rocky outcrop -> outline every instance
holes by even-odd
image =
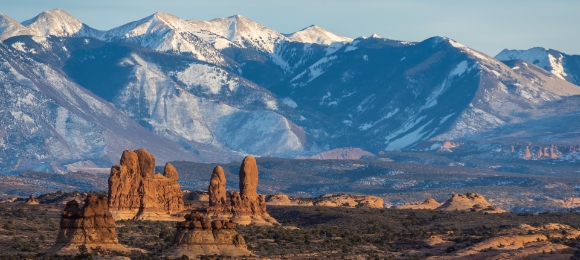
[[[39,203],[38,199],[32,194],[31,194],[28,199],[27,199],[25,203],[27,204],[34,205],[38,205]]]
[[[287,206],[313,206],[313,202],[311,201],[300,199],[295,198],[291,198],[288,196],[284,194],[276,194],[274,195],[270,195],[266,196],[265,201],[266,201],[266,205]]]
[[[457,210],[462,211],[483,212],[492,213],[501,213],[506,212],[502,208],[495,207],[485,200],[485,199],[482,195],[474,193],[467,193],[465,194],[453,194],[451,198],[444,203],[444,204],[437,208],[437,210],[449,211],[453,211]]]
[[[425,202],[419,203],[413,203],[395,206],[394,209],[426,209],[430,210],[435,209],[441,206],[442,204],[438,202],[434,199],[433,198],[429,198],[424,201]]]
[[[115,222],[109,210],[107,197],[90,194],[85,199],[83,207],[80,207],[78,202],[75,199],[68,202],[63,210],[60,225],[60,230],[56,241],[56,245],[47,252],[50,254],[58,254],[62,255],[79,253],[78,246],[85,245],[90,252],[99,246],[99,250],[120,251],[127,251],[127,248],[119,244],[115,229]]]
[[[155,173],[155,157],[147,152],[144,148],[134,151],[128,150],[124,151],[120,159],[120,163],[112,167],[109,179],[109,204],[115,220],[126,219],[157,220],[178,220],[170,215],[184,210],[184,204],[180,187],[178,183],[178,174],[174,167],[169,162],[165,166],[163,174]]]
[[[359,207],[380,208],[384,208],[384,199],[374,196],[355,195],[347,194],[327,194],[321,196],[317,198],[313,201],[314,206],[340,207]]]
[[[258,170],[256,160],[253,156],[246,156],[243,161],[239,173],[239,184],[240,192],[227,192],[227,198],[223,197],[226,193],[225,187],[226,181],[222,168],[218,166],[214,169],[208,190],[210,198],[209,197],[210,204],[207,210],[207,214],[210,218],[217,219],[231,219],[233,222],[244,225],[252,224],[261,225],[271,225],[279,223],[267,213],[266,209],[265,196],[257,194],[258,178]]]
[[[185,255],[192,259],[196,259],[200,256],[210,255],[227,256],[231,257],[252,256],[252,253],[248,250],[243,237],[235,230],[236,224],[230,221],[222,220],[212,220],[195,211],[190,214],[185,215],[185,221],[177,224],[177,229],[172,248],[169,249],[165,255],[166,257],[175,258]]]

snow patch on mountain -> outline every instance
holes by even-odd
[[[198,87],[213,94],[218,94],[224,86],[230,91],[234,91],[237,86],[237,82],[229,77],[227,72],[217,67],[203,64],[191,64],[188,68],[183,71],[175,73],[177,77],[177,79],[189,87],[187,88]]]
[[[332,65],[332,61],[338,58],[338,56],[334,55],[332,56],[328,56],[321,59],[316,62],[307,69],[295,77],[290,81],[294,87],[299,86],[303,86],[315,79],[321,75]]]

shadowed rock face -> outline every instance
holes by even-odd
[[[216,166],[213,171],[208,189],[210,195],[209,206],[214,207],[226,204],[226,180],[224,172],[221,166]]]
[[[85,200],[82,209],[76,200],[72,200],[66,204],[64,211],[63,209],[60,225],[60,229],[55,246],[49,250],[49,253],[68,254],[74,254],[78,252],[77,246],[85,244],[89,250],[98,246],[103,249],[122,251],[126,251],[125,247],[119,244],[115,229],[115,222],[109,210],[107,197],[93,194],[89,194]]]
[[[233,222],[244,225],[252,224],[263,225],[270,225],[279,223],[267,213],[266,209],[265,196],[257,194],[258,178],[259,174],[255,158],[251,156],[246,156],[243,161],[239,171],[240,185],[240,192],[231,192],[227,194],[227,201],[225,194],[225,175],[223,175],[223,170],[219,165],[215,168],[209,185],[210,206],[207,211],[209,217],[216,219],[231,219]]]
[[[252,254],[247,248],[243,237],[235,230],[236,224],[230,221],[224,220],[212,220],[194,211],[189,214],[185,215],[185,221],[177,223],[177,229],[172,248],[166,253],[165,257],[179,257],[183,255],[193,258],[204,255],[215,255],[236,257],[243,256],[251,256]]]
[[[177,172],[173,165],[166,163],[163,175],[158,173],[154,173],[155,165],[155,157],[147,152],[144,148],[134,151],[128,150],[124,151],[120,159],[120,163],[112,167],[109,179],[109,205],[115,219],[129,219],[158,220],[174,220],[170,215],[183,210],[184,206],[181,189],[177,181],[179,177]]]

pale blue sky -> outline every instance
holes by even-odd
[[[58,8],[63,9],[88,25],[97,29],[106,30],[147,16],[157,11],[167,12],[185,19],[207,20],[239,14],[243,15],[279,32],[287,33],[299,30],[312,24],[318,25],[336,33],[351,37],[366,36],[376,33],[383,37],[397,40],[420,41],[435,35],[446,36],[475,49],[493,56],[503,49],[525,49],[538,46],[552,48],[570,54],[580,54],[580,38],[578,27],[580,23],[580,0],[488,0],[482,1],[434,0],[294,0],[290,1],[270,0],[166,0],[160,1],[138,0],[100,0],[96,1],[76,0],[0,0],[0,11],[18,21],[23,21],[31,18],[43,11]]]

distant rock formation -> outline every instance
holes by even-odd
[[[34,205],[38,205],[39,203],[38,199],[32,194],[31,194],[28,199],[27,199],[25,203],[27,204]]]
[[[265,199],[263,195],[257,194],[258,178],[258,170],[256,160],[253,156],[246,156],[243,161],[239,173],[239,185],[240,191],[226,193],[226,182],[225,175],[222,168],[219,165],[214,168],[208,189],[209,195],[209,206],[206,212],[210,218],[217,219],[231,219],[233,222],[244,225],[252,224],[263,225],[271,225],[279,223],[267,213]]]
[[[186,255],[191,259],[196,259],[200,256],[209,255],[227,256],[231,257],[252,256],[252,253],[248,250],[243,237],[235,230],[236,224],[230,221],[220,220],[210,220],[199,213],[194,211],[189,214],[185,215],[185,221],[177,224],[177,229],[172,247],[165,253],[165,257],[176,258]]]
[[[267,205],[286,206],[313,206],[313,202],[301,199],[290,198],[290,197],[284,194],[277,194],[273,195],[270,195],[266,196],[265,200]]]
[[[523,157],[527,160],[529,160],[533,157],[532,156],[530,149],[530,146],[526,146],[525,157]]]
[[[317,198],[313,201],[314,206],[340,207],[359,207],[380,208],[384,208],[384,199],[374,196],[355,195],[347,194],[327,194],[321,196]]]
[[[453,194],[451,198],[444,203],[444,204],[437,208],[437,210],[450,211],[458,210],[461,211],[471,211],[475,212],[478,211],[492,213],[501,213],[506,212],[502,208],[495,207],[485,200],[485,199],[482,195],[474,193],[468,193],[464,194]]]
[[[78,246],[85,244],[89,252],[98,247],[102,250],[117,251],[127,251],[127,248],[119,243],[117,237],[115,229],[115,222],[109,210],[107,197],[90,194],[85,199],[82,209],[76,200],[72,200],[67,203],[61,217],[60,230],[55,244],[47,253],[52,254],[68,255],[78,253]]]
[[[441,147],[440,145],[439,151],[442,152],[452,152],[454,148],[460,147],[461,145],[460,143],[456,142],[445,141]]]
[[[313,159],[326,160],[330,159],[353,160],[358,160],[364,157],[375,157],[375,155],[367,151],[363,150],[359,148],[347,147],[349,148],[339,148],[323,152],[310,156],[299,156],[295,159]]]
[[[181,191],[178,182],[178,174],[174,167],[169,162],[165,166],[163,175],[155,172],[155,157],[147,152],[144,148],[134,151],[128,150],[124,151],[120,159],[120,163],[112,167],[109,179],[109,205],[115,220],[128,219],[155,220],[178,220],[170,215],[185,210]]]
[[[429,198],[424,201],[425,202],[419,203],[413,203],[395,206],[394,209],[431,209],[429,210],[435,209],[441,206],[442,204],[438,202],[434,199],[433,198]]]

